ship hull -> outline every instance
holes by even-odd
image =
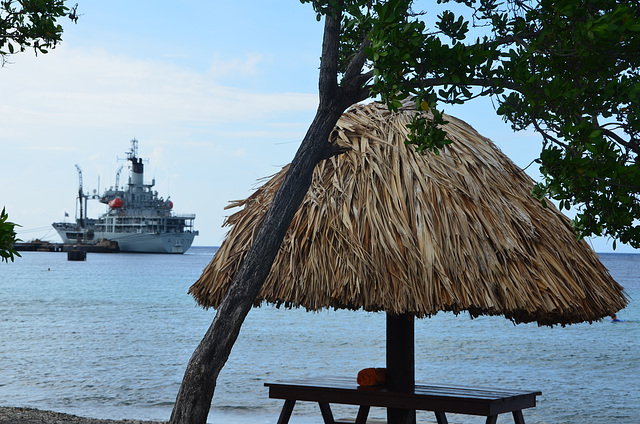
[[[92,230],[81,230],[77,224],[63,223],[54,223],[53,225],[61,238],[64,244],[95,244],[101,240],[106,240],[118,242],[119,251],[124,252],[147,253],[168,253],[181,254],[186,252],[190,248],[197,233],[198,232],[168,233],[149,233],[141,232],[129,233],[103,232]]]
[[[121,252],[158,253],[170,253],[181,254],[187,251],[192,245],[195,235],[194,233],[165,233],[161,234],[147,233],[96,233],[97,236],[112,241],[116,241]]]
[[[95,244],[99,239],[95,237],[95,232],[92,230],[83,229],[75,223],[61,222],[52,223],[53,228],[56,230],[64,244]]]

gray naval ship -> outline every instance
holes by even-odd
[[[116,176],[116,186],[107,190],[100,196],[96,194],[91,195],[83,193],[82,182],[82,173],[77,164],[80,180],[78,197],[80,216],[75,223],[65,222],[57,222],[52,224],[65,244],[98,244],[105,241],[116,241],[121,252],[168,253],[184,253],[189,249],[199,232],[193,230],[195,214],[176,214],[172,212],[173,204],[169,199],[165,200],[151,189],[155,184],[155,179],[149,184],[144,183],[144,163],[138,156],[138,141],[133,139],[127,157],[129,164],[129,179],[126,187],[118,187],[121,167]],[[95,219],[84,216],[88,199],[96,199],[108,206],[107,212]]]

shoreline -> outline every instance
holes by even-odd
[[[82,417],[75,415],[31,408],[19,407],[4,407],[0,406],[0,424],[166,424],[166,421],[151,421],[124,419],[119,420]]]

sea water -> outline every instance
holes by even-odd
[[[213,319],[215,311],[199,308],[186,292],[214,254],[216,248],[192,247],[185,255],[126,254],[88,254],[86,262],[69,262],[64,253],[26,252],[13,263],[0,263],[0,406],[32,407],[99,418],[168,420],[187,362]],[[442,314],[416,321],[416,374],[419,382],[542,390],[537,407],[523,411],[528,423],[611,424],[637,424],[640,420],[640,254],[604,254],[600,257],[615,279],[625,287],[632,301],[617,317],[626,321],[614,324],[609,321],[550,328],[529,324],[515,326],[503,317],[484,317],[472,320],[466,315]],[[238,340],[218,380],[209,423],[276,423],[282,401],[269,399],[264,383],[281,379],[318,375],[355,375],[362,368],[384,366],[385,314],[345,311],[326,311],[315,313],[264,306],[250,311]],[[298,402],[291,423],[323,423],[317,405]],[[480,417],[450,416],[451,423],[484,423]],[[336,406],[333,413],[338,417],[356,416],[353,408]],[[419,423],[436,423],[432,413],[419,412]],[[372,409],[371,417],[384,417],[384,411]],[[510,415],[503,415],[498,423],[512,422]]]

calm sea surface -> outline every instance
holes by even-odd
[[[167,420],[189,358],[215,315],[196,306],[187,291],[214,254],[215,248],[194,247],[186,255],[108,254],[88,254],[86,262],[68,262],[64,253],[25,253],[13,263],[0,263],[0,406],[26,406],[100,418],[123,418]],[[536,408],[523,411],[528,423],[613,424],[638,424],[640,414],[640,255],[602,254],[602,260],[633,300],[618,316],[627,321],[615,324],[608,321],[557,328],[538,328],[535,324],[516,326],[499,317],[470,320],[467,315],[439,314],[433,318],[416,321],[416,374],[419,381],[465,385],[500,386],[543,391]],[[280,310],[267,306],[251,310],[228,362],[219,378],[209,423],[275,423],[282,402],[268,399],[264,382],[307,375],[355,375],[361,368],[384,365],[385,315],[361,312],[331,311],[310,314],[302,310]],[[301,403],[295,407],[292,423],[322,423],[317,405]],[[483,423],[480,417],[450,416],[451,423]],[[354,416],[353,409],[334,408],[336,417]],[[434,423],[432,415],[419,413],[419,422]],[[385,415],[383,410],[372,410],[372,417]],[[506,414],[498,423],[512,422]]]

